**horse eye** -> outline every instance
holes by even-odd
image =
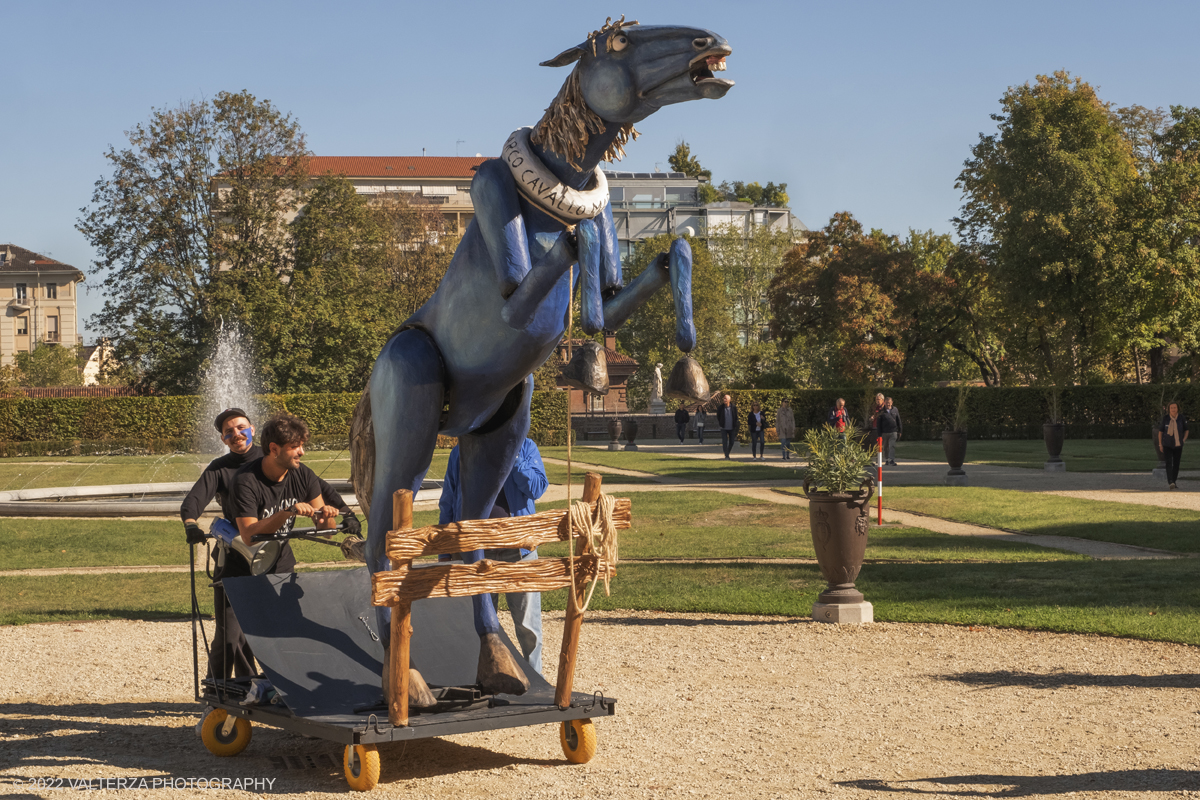
[[[625,49],[628,44],[628,40],[626,36],[622,35],[617,35],[612,42],[612,49],[619,52]]]

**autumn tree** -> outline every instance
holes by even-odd
[[[784,345],[797,344],[823,385],[886,384],[900,387],[965,376],[946,372],[956,350],[969,357],[989,384],[1000,380],[994,363],[989,321],[983,318],[984,309],[972,306],[956,275],[971,270],[948,235],[913,231],[903,240],[874,229],[868,233],[848,212],[835,214],[823,229],[809,233],[806,241],[789,251],[768,292],[772,318],[772,331]]]
[[[283,214],[302,205],[307,177],[305,139],[294,119],[245,91],[219,94],[211,101],[190,101],[173,108],[153,109],[149,119],[126,132],[128,148],[111,148],[104,154],[112,172],[96,181],[90,206],[84,208],[76,226],[98,252],[90,271],[101,277],[105,303],[91,324],[113,342],[117,357],[144,385],[168,392],[193,391],[224,308],[213,298],[224,271],[249,271],[263,275],[282,275],[288,261],[288,243]]]

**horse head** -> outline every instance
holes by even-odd
[[[541,65],[556,67],[576,65],[531,137],[534,143],[560,156],[578,170],[591,136],[608,132],[612,138],[601,158],[608,161],[624,156],[623,144],[638,135],[632,125],[667,105],[699,99],[717,99],[723,97],[735,82],[714,76],[714,71],[725,71],[725,59],[732,51],[726,39],[709,30],[678,26],[642,26],[635,22],[626,24],[623,18],[616,23],[609,22],[582,42]]]

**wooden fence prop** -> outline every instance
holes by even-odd
[[[594,554],[586,531],[569,530],[569,509],[542,512],[522,517],[469,521],[412,529],[412,491],[398,490],[393,497],[393,529],[386,534],[385,548],[394,569],[372,575],[372,603],[377,606],[392,606],[391,641],[386,667],[393,696],[388,698],[390,723],[399,727],[408,724],[411,623],[411,605],[415,600],[432,597],[459,597],[488,593],[543,592],[572,586],[570,558],[546,558],[516,563],[482,560],[473,564],[444,564],[413,568],[413,559],[424,556],[454,554],[480,549],[520,548],[531,549],[550,542],[574,540],[574,585],[569,597],[554,700],[559,707],[569,707],[578,642],[583,616],[583,601],[589,581],[615,576],[615,566]],[[595,510],[600,500],[601,475],[587,472],[582,500]],[[631,501],[617,498],[611,515],[616,529],[631,528]]]

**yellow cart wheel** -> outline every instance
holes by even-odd
[[[377,785],[380,773],[380,759],[377,747],[373,743],[364,745],[349,745],[344,748],[344,771],[347,782],[352,789],[358,791],[368,791]]]
[[[224,709],[215,708],[205,717],[201,731],[201,739],[207,749],[216,756],[227,757],[236,755],[246,748],[252,737],[251,723],[246,719],[238,717],[233,718],[233,728],[227,733],[223,732],[229,715]]]
[[[570,762],[581,764],[589,762],[594,756],[597,748],[597,737],[594,725],[590,719],[581,719],[560,723],[560,737],[562,748],[566,757]]]

